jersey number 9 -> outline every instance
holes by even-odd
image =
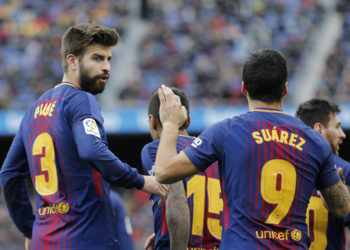
[[[277,204],[277,205],[268,217],[265,222],[267,224],[279,224],[281,221],[287,214],[291,206],[294,199],[296,186],[296,171],[294,166],[290,162],[283,160],[277,159],[266,162],[262,169],[261,178],[261,194],[263,199],[267,202],[271,204]]]

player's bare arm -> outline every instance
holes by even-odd
[[[170,239],[170,249],[175,250],[181,250],[187,248],[190,232],[190,214],[186,196],[183,183],[184,182],[180,181],[170,185],[170,190],[166,204],[166,218]]]
[[[320,190],[324,199],[327,204],[329,211],[335,215],[336,216],[341,218],[345,217],[349,214],[350,210],[350,196],[348,188],[341,182],[343,181],[340,181],[335,184],[329,187]]]
[[[177,153],[176,146],[179,128],[187,119],[187,114],[186,110],[177,99],[172,90],[164,85],[162,85],[158,92],[160,103],[160,109],[159,113],[163,128],[157,153],[155,164],[155,173],[157,180],[161,183],[173,183],[182,179],[185,177],[190,176],[198,172],[198,171],[187,156],[183,152]]]

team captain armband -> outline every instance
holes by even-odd
[[[87,134],[91,134],[101,139],[98,127],[95,120],[91,118],[87,118],[83,120],[83,123],[86,135]]]

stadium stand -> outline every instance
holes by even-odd
[[[165,82],[185,90],[190,98],[192,106],[239,105],[246,102],[240,92],[242,63],[251,51],[265,46],[279,51],[287,58],[289,71],[289,87],[295,86],[304,68],[310,67],[307,50],[311,48],[316,33],[330,8],[325,1],[309,0],[233,0],[144,0],[135,5],[139,1],[117,0],[79,0],[75,1],[61,0],[0,0],[0,109],[4,111],[22,110],[31,105],[36,98],[61,80],[62,72],[60,61],[60,38],[67,26],[77,22],[94,21],[110,27],[115,27],[122,37],[123,54],[120,50],[112,64],[114,68],[110,84],[113,88],[100,96],[102,107],[115,108],[121,106],[140,107],[146,103],[153,89]],[[336,11],[341,15],[342,33],[324,61],[325,66],[313,91],[314,96],[325,97],[337,102],[350,102],[350,6],[347,0],[339,0]],[[123,197],[133,224],[135,249],[142,249],[145,238],[152,232],[150,205],[137,191],[125,191],[127,195]],[[0,201],[0,249],[18,250],[23,248],[23,239],[9,218],[1,194]],[[292,98],[285,101],[295,105],[298,100]],[[127,74],[121,78],[116,77],[125,74],[127,68]],[[140,39],[130,43],[131,39]]]

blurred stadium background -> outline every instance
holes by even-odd
[[[247,111],[246,102],[240,92],[242,64],[251,51],[261,48],[271,48],[280,52],[287,58],[289,73],[289,94],[285,101],[285,110],[293,115],[297,104],[312,97],[323,97],[340,104],[342,111],[340,116],[346,134],[350,133],[350,0],[165,0],[0,0],[0,162],[2,164],[25,109],[40,95],[60,81],[62,76],[60,49],[60,38],[67,27],[77,22],[96,22],[117,30],[121,36],[121,41],[114,51],[111,78],[105,92],[97,97],[100,101],[105,119],[105,125],[111,150],[123,160],[140,169],[140,152],[143,145],[149,141],[147,114],[147,101],[152,91],[162,83],[183,88],[190,98],[192,109],[192,123],[189,131],[195,135],[214,122]],[[133,226],[133,237],[136,249],[142,249],[145,239],[153,230],[151,206],[147,196],[138,191],[116,188],[122,195]],[[0,249],[23,249],[23,239],[10,220],[1,194],[0,203]],[[348,138],[341,148],[341,157],[350,161],[350,143]]]

